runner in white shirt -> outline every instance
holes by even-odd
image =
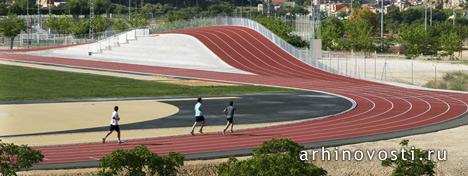
[[[118,123],[118,122],[120,119],[118,112],[118,106],[115,106],[114,108],[114,112],[113,112],[110,124],[110,128],[108,133],[107,134],[103,139],[102,137],[102,143],[105,143],[107,137],[115,130],[117,133],[118,140],[118,144],[124,143],[123,142],[120,138],[120,129]]]
[[[200,96],[197,100],[197,102],[194,108],[195,114],[195,121],[192,127],[190,134],[194,135],[194,131],[197,124],[197,122],[201,122],[201,126],[199,132],[203,134],[203,128],[205,123],[205,119],[203,115],[202,106],[202,99]]]

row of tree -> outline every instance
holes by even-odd
[[[147,19],[140,14],[133,14],[128,18],[108,18],[100,16],[96,16],[92,18],[90,23],[89,19],[73,18],[69,16],[65,16],[48,18],[42,27],[46,28],[50,28],[53,32],[61,34],[68,34],[79,35],[88,34],[89,32],[90,25],[92,25],[92,29],[94,33],[104,32],[110,28],[114,31],[124,31],[130,28],[138,28],[147,26],[149,23]]]
[[[232,158],[218,166],[218,175],[223,176],[249,176],[253,175],[260,176],[283,176],[287,175],[304,176],[322,176],[327,175],[327,171],[321,168],[300,159],[302,153],[303,147],[289,139],[273,139],[263,143],[259,148],[255,149],[251,158],[244,160],[239,160]],[[100,161],[100,169],[97,175],[102,176],[122,175],[127,176],[159,175],[164,176],[176,176],[179,168],[184,165],[184,156],[178,153],[170,153],[164,156],[160,156],[150,151],[145,146],[140,146],[129,150],[116,150],[109,155],[103,157]],[[409,147],[409,140],[403,140],[400,144],[405,153],[398,153],[396,159],[389,157],[382,162],[382,166],[395,168],[392,175],[426,175],[431,176],[435,174],[434,169],[436,163],[429,158],[429,153],[425,150],[417,148]],[[24,145],[20,146],[0,142],[0,174],[7,176],[16,175],[17,170],[30,168],[34,164],[42,161],[44,157],[40,152]],[[407,159],[415,157],[416,160]]]
[[[392,47],[400,47],[404,53],[408,58],[413,58],[420,55],[449,56],[453,58],[454,53],[462,50],[463,43],[468,37],[468,20],[464,18],[460,18],[455,24],[447,19],[448,15],[441,10],[435,10],[435,15],[431,24],[425,24],[423,19],[421,22],[420,10],[416,9],[412,9],[402,12],[398,12],[390,8],[385,17],[386,21],[384,28],[385,35],[382,48],[382,43],[380,35],[380,27],[379,16],[366,7],[359,9],[354,9],[347,20],[341,20],[335,17],[328,17],[321,22],[322,45],[324,49],[333,50],[349,50],[366,52],[375,51],[385,51]]]

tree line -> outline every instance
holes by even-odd
[[[373,13],[368,7],[354,9],[347,19],[340,19],[336,17],[327,17],[321,23],[322,45],[325,50],[335,50],[363,52],[371,52],[375,51],[388,52],[394,47],[400,48],[407,58],[411,59],[423,55],[437,57],[443,57],[447,56],[451,59],[455,59],[455,53],[460,52],[463,48],[463,41],[468,38],[468,19],[461,16],[456,18],[455,25],[449,18],[452,12],[444,10],[440,7],[433,10],[432,22],[428,21],[424,22],[424,9],[420,8],[412,8],[401,12],[397,6],[392,6],[387,9],[387,12],[384,17],[384,39],[382,43],[380,33],[380,14]]]

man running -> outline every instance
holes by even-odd
[[[120,129],[118,123],[118,122],[120,119],[119,115],[118,114],[118,106],[115,106],[114,108],[114,112],[113,112],[110,126],[110,130],[104,138],[102,138],[102,143],[104,143],[106,142],[106,138],[115,130],[117,133],[118,140],[118,144],[124,143],[123,142],[120,138]]]
[[[192,127],[192,129],[190,133],[192,135],[194,135],[194,131],[197,124],[199,121],[201,124],[201,126],[199,131],[202,135],[203,133],[203,128],[205,123],[205,119],[203,115],[202,106],[202,99],[200,96],[197,100],[197,102],[194,108],[195,114],[195,121]]]
[[[231,128],[230,132],[233,133],[233,128],[234,124],[233,122],[234,114],[236,110],[236,109],[233,105],[233,101],[230,101],[228,106],[226,106],[224,110],[224,114],[226,115],[227,120],[227,124],[224,130],[223,131],[223,135],[224,135],[226,131],[229,127],[230,125],[231,127]]]

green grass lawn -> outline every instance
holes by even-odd
[[[204,95],[239,94],[269,92],[290,92],[296,90],[257,86],[190,86],[171,84],[154,81],[146,81],[124,78],[77,73],[64,72],[5,65],[0,65],[0,101],[27,100],[51,100],[72,99],[95,98],[112,98],[133,97],[156,96]]]

